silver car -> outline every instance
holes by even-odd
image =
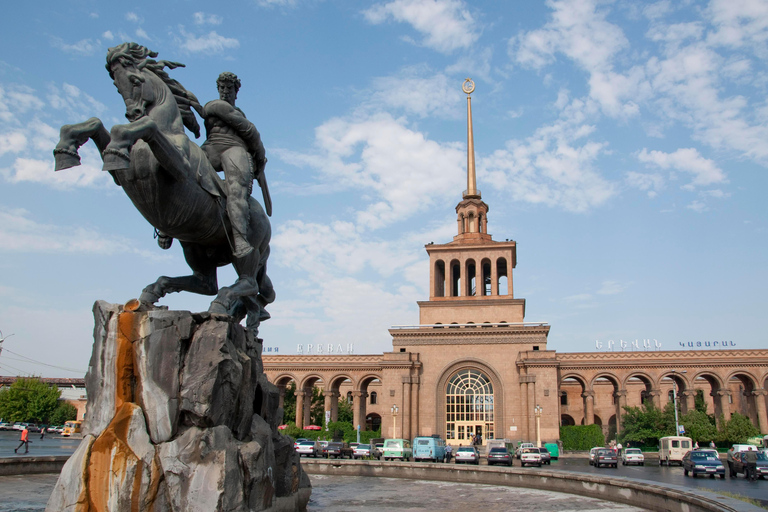
[[[466,447],[459,447],[456,453],[454,458],[456,464],[463,463],[478,465],[480,459],[479,454],[477,450],[474,446],[468,446]]]
[[[322,451],[321,444],[317,441],[303,441],[298,444],[296,451],[300,456],[314,457],[316,458]]]

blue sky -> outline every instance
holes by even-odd
[[[60,126],[98,116],[108,126],[124,122],[124,105],[103,66],[107,47],[133,40],[187,66],[170,73],[204,102],[216,98],[215,79],[222,70],[236,72],[243,83],[237,103],[261,131],[268,158],[267,174],[274,204],[272,253],[268,269],[279,294],[261,331],[267,345],[289,354],[301,343],[353,344],[358,355],[392,349],[387,327],[418,323],[417,301],[428,298],[428,261],[424,244],[449,242],[456,231],[455,208],[465,187],[466,144],[464,78],[474,78],[473,107],[478,186],[489,207],[489,232],[497,239],[518,241],[515,296],[527,299],[526,320],[550,322],[549,349],[593,352],[596,341],[657,339],[668,350],[688,342],[729,340],[741,348],[766,348],[766,166],[768,162],[768,1],[716,0],[709,2],[395,0],[391,1],[263,0],[217,4],[197,1],[139,2],[127,8],[94,1],[56,2],[12,2],[4,8],[0,84],[0,329],[7,338],[0,360],[0,373],[77,377],[86,371],[92,340],[91,304],[98,299],[125,303],[160,275],[183,275],[188,272],[177,243],[169,252],[158,249],[149,226],[105,172],[92,142],[82,149],[83,166],[54,174],[52,154]],[[210,298],[175,293],[161,302],[175,309],[206,310]],[[234,281],[232,270],[221,269],[220,285]]]

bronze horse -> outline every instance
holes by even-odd
[[[260,321],[270,318],[264,307],[275,300],[274,289],[266,271],[271,231],[269,220],[262,207],[253,197],[249,197],[248,240],[255,250],[243,258],[234,258],[230,238],[231,231],[226,212],[226,187],[199,146],[190,140],[184,130],[184,125],[199,137],[199,126],[190,107],[203,114],[195,96],[168,75],[163,69],[184,66],[178,63],[152,60],[158,54],[136,43],[124,43],[108,50],[106,67],[125,103],[128,124],[116,125],[108,132],[100,120],[94,117],[82,123],[62,126],[59,142],[54,150],[57,171],[81,164],[77,149],[91,138],[102,155],[104,170],[108,171],[148,222],[159,231],[180,241],[186,261],[192,270],[192,275],[177,277],[162,276],[143,290],[139,301],[152,305],[168,293],[184,291],[215,296],[209,312],[228,314],[240,321],[247,314],[247,326],[256,336]],[[233,264],[239,277],[233,286],[218,288],[217,267]]]

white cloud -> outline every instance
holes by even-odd
[[[234,38],[229,38],[219,35],[216,31],[212,31],[205,35],[199,36],[186,32],[183,27],[180,27],[180,32],[184,39],[178,42],[182,48],[194,53],[216,54],[224,52],[226,50],[239,48],[240,44],[238,40]]]
[[[596,106],[575,99],[564,111],[560,120],[551,125],[541,127],[530,137],[524,140],[514,140],[507,143],[507,147],[479,160],[479,168],[482,176],[496,187],[510,190],[511,199],[563,209],[572,212],[584,212],[599,206],[616,194],[616,185],[603,178],[595,168],[596,161],[606,150],[606,144],[581,140],[592,132],[594,127],[584,123],[588,115],[593,115]]]
[[[431,76],[424,77],[420,75],[420,69],[410,68],[395,76],[375,78],[373,82],[373,92],[369,103],[375,107],[402,109],[404,112],[422,117],[437,116],[449,118],[456,118],[462,111],[460,107],[463,97],[460,91],[461,83],[441,73]]]
[[[6,153],[18,153],[26,149],[27,143],[27,138],[23,132],[16,131],[8,133],[0,133],[0,157]]]
[[[141,23],[143,22],[143,18],[142,18],[137,14],[133,12],[127,12],[125,15],[125,20],[137,23]]]
[[[698,200],[694,200],[689,204],[685,207],[697,213],[702,213],[708,210],[708,208],[704,202]]]
[[[657,197],[658,193],[664,186],[665,181],[662,175],[655,173],[651,174],[645,173],[640,173],[632,171],[626,173],[626,182],[628,186],[642,190],[647,192],[648,196],[651,198]]]
[[[269,8],[276,7],[295,7],[297,4],[297,0],[256,0],[256,4],[261,7],[265,7]]]
[[[627,287],[627,285],[611,280],[606,280],[601,284],[601,288],[595,293],[602,295],[615,295],[620,293],[624,291]]]
[[[85,164],[72,168],[54,172],[54,166],[53,157],[46,160],[27,158],[17,158],[13,163],[10,169],[0,169],[0,173],[9,183],[32,182],[60,189],[65,189],[77,187],[95,187],[99,188],[113,186],[114,182],[109,174],[101,169],[101,164],[97,150],[89,148],[81,149],[80,153]]]
[[[90,39],[83,39],[74,43],[66,43],[62,40],[58,38],[53,38],[52,43],[54,47],[59,49],[66,53],[73,53],[85,56],[93,55],[96,51],[100,49],[98,42]]]
[[[151,40],[150,36],[148,35],[146,31],[141,28],[137,28],[135,32],[137,38],[147,40]]]
[[[318,127],[315,132],[317,151],[314,155],[284,151],[280,153],[282,159],[292,164],[317,168],[328,179],[341,186],[358,189],[375,195],[366,210],[356,212],[357,227],[376,229],[404,219],[430,207],[435,199],[455,193],[463,186],[465,149],[453,144],[441,144],[427,139],[422,133],[409,129],[403,120],[394,119],[388,114],[376,114],[370,117],[357,119],[335,118]]]
[[[83,227],[76,227],[39,223],[30,218],[30,213],[22,209],[8,209],[0,207],[0,252],[47,253],[83,253],[109,255],[113,254],[132,253],[145,257],[158,259],[156,254],[135,249],[136,244],[130,240],[98,232],[92,229]],[[168,256],[160,256],[162,260]]]
[[[102,36],[103,38],[109,41],[110,41],[114,40],[114,36],[112,32],[108,30],[102,34]]]
[[[645,163],[654,165],[662,169],[681,171],[693,175],[693,180],[685,187],[708,186],[714,184],[727,182],[726,175],[712,160],[702,157],[696,148],[681,148],[672,153],[666,153],[659,151],[649,151],[644,147],[637,155],[638,160]]]
[[[753,50],[759,55],[766,57],[766,43],[768,39],[768,3],[764,0],[712,0],[706,11],[716,29],[709,37],[710,43],[739,48],[748,45],[752,46]]]
[[[219,25],[223,22],[223,18],[221,16],[214,14],[210,14],[202,12],[195,12],[193,15],[195,24],[200,25],[208,24],[215,25]]]
[[[448,53],[460,48],[469,48],[479,37],[479,27],[463,1],[457,0],[394,0],[387,3],[376,5],[364,11],[364,16],[370,23],[377,24],[383,23],[391,18],[398,22],[404,22],[409,24],[417,31],[423,35],[422,44],[441,52]]]
[[[59,87],[54,84],[50,84],[48,88],[47,100],[54,109],[64,110],[68,118],[77,119],[100,115],[107,111],[107,107],[103,104],[77,87],[68,83],[64,83]]]

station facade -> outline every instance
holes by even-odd
[[[466,443],[477,434],[484,441],[495,438],[552,441],[559,439],[559,426],[573,424],[600,424],[608,436],[621,429],[623,406],[637,406],[649,399],[661,408],[677,394],[682,414],[693,408],[697,394],[707,402],[709,412],[727,420],[735,410],[750,417],[763,434],[768,434],[768,350],[733,350],[561,353],[547,348],[549,324],[525,322],[525,299],[515,297],[513,273],[517,262],[515,240],[495,241],[488,232],[488,207],[476,187],[470,94],[473,88],[466,89],[468,108],[468,144],[467,189],[456,207],[457,233],[449,243],[426,245],[430,268],[428,300],[418,302],[420,325],[391,327],[392,351],[374,355],[263,355],[264,372],[283,394],[291,381],[295,382],[297,402],[295,422],[300,428],[309,424],[312,388],[322,387],[326,413],[336,421],[339,399],[351,402],[355,425],[375,429],[381,425],[383,437],[405,437],[439,435],[455,445]]]

